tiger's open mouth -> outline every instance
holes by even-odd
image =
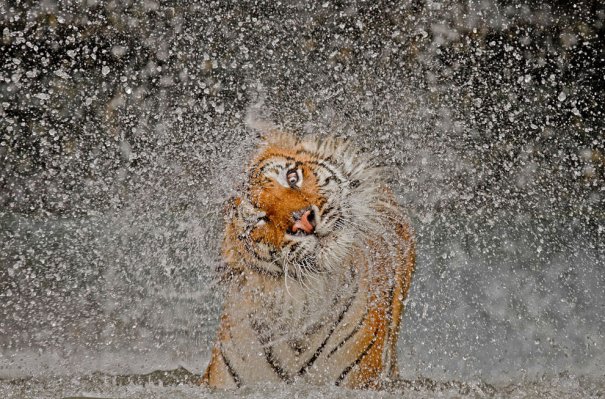
[[[286,232],[286,234],[290,236],[301,237],[307,236],[315,233],[308,233],[301,230],[294,232],[290,229],[289,228]]]

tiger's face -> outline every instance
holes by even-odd
[[[287,136],[266,145],[253,162],[249,170],[249,177],[244,194],[235,200],[229,231],[238,237],[243,255],[250,255],[245,264],[252,263],[257,270],[266,273],[300,278],[309,273],[332,271],[350,252],[352,243],[362,237],[371,223],[372,207],[370,202],[377,183],[372,177],[372,168],[362,164],[342,141],[326,140],[303,141]]]

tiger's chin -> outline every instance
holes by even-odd
[[[320,239],[314,235],[286,234],[286,239],[293,243],[294,249],[284,251],[281,262],[285,276],[297,280],[305,279],[312,275],[319,274],[325,271],[322,266],[319,258],[320,250]]]
[[[296,249],[292,251],[288,251],[284,254],[282,263],[284,270],[288,277],[299,279],[316,279],[324,277],[327,278],[347,271],[346,262],[353,252],[353,246],[354,240],[353,233],[348,234],[341,232],[327,231],[323,232],[319,227],[314,235],[296,235],[286,234],[286,239],[296,243]],[[297,270],[299,273],[292,273]]]

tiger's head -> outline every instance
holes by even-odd
[[[223,247],[228,263],[250,268],[258,272],[275,276],[285,276],[300,279],[311,273],[333,272],[351,252],[356,243],[363,245],[364,238],[378,230],[381,222],[377,208],[383,202],[380,175],[377,168],[371,165],[344,139],[318,137],[301,139],[285,133],[275,133],[265,138],[258,153],[248,169],[248,179],[241,195],[231,201],[227,218],[227,229]]]

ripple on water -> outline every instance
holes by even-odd
[[[113,375],[98,373],[81,376],[39,377],[0,380],[0,397],[5,398],[25,399],[66,398],[72,399],[95,398],[119,398],[144,399],[165,398],[186,399],[209,398],[282,398],[286,399],[311,397],[318,398],[376,398],[376,391],[355,391],[337,387],[327,386],[318,387],[306,384],[267,384],[243,388],[236,391],[214,391],[194,385],[199,376],[183,368],[167,371],[156,371],[147,374]],[[602,398],[605,394],[605,381],[589,378],[563,374],[530,381],[523,381],[499,385],[493,385],[478,381],[437,381],[429,379],[404,380],[396,381],[379,395],[383,398],[486,398]]]

